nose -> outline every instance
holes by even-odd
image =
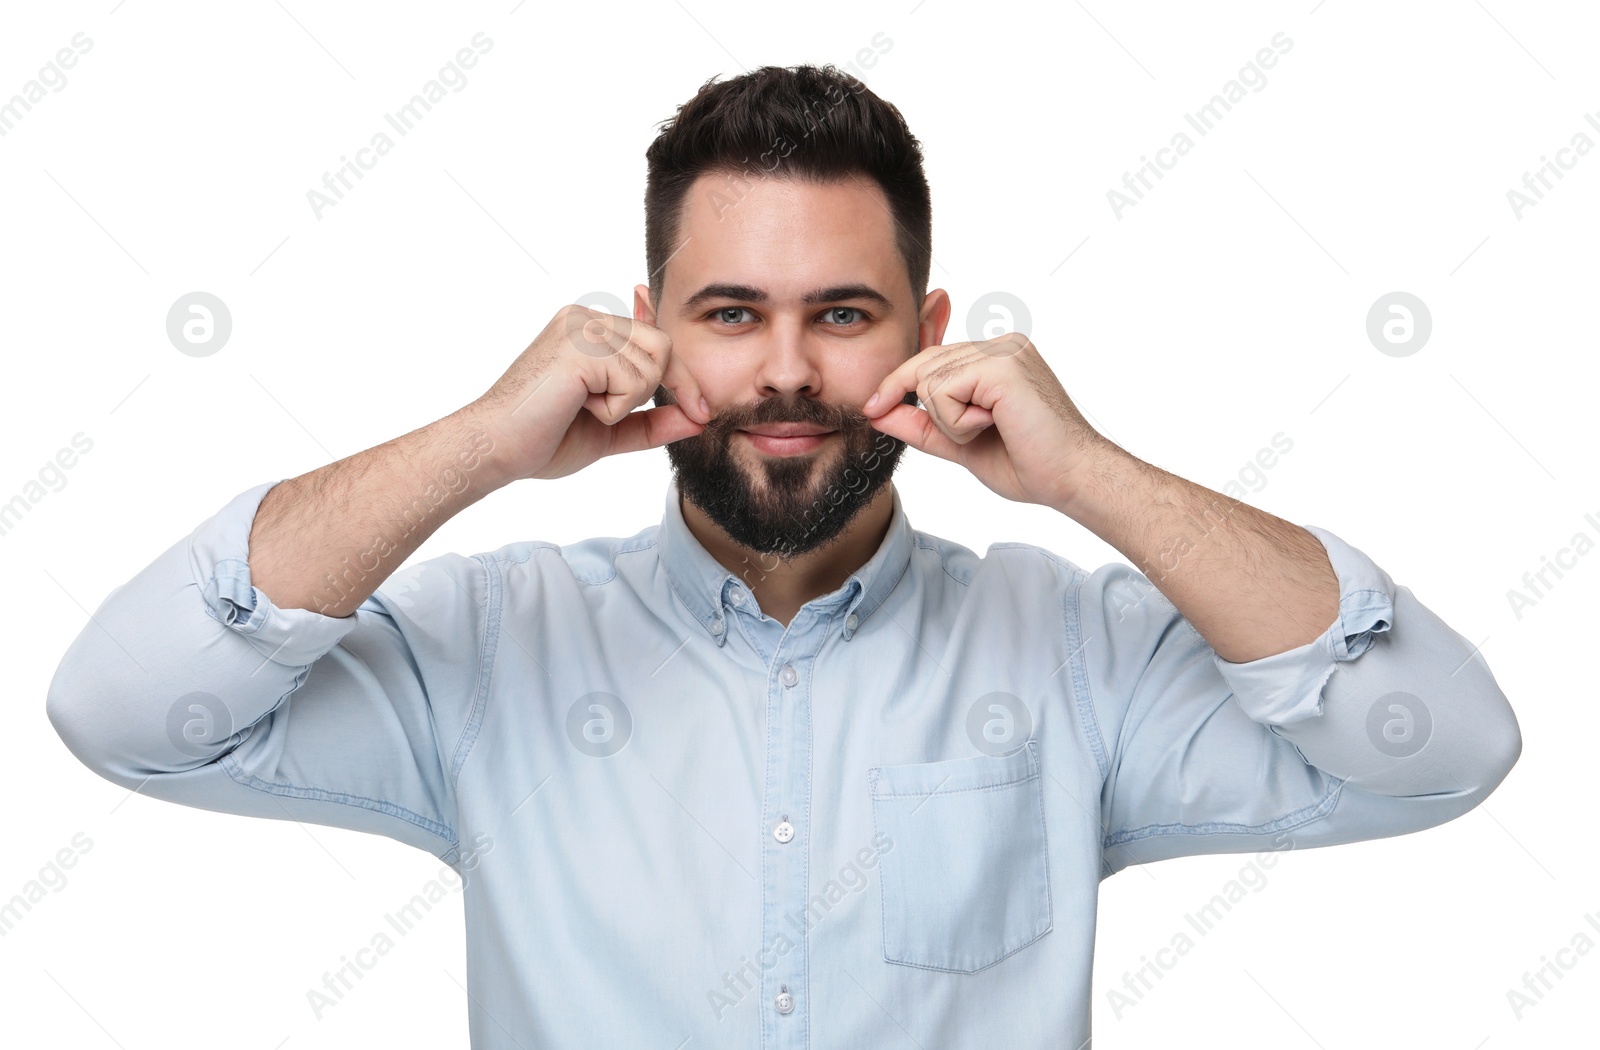
[[[755,381],[758,390],[763,397],[796,398],[821,396],[823,381],[820,366],[821,353],[816,338],[805,321],[786,318],[772,322],[765,334]]]

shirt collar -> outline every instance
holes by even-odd
[[[689,529],[679,504],[679,493],[675,478],[667,484],[664,512],[658,536],[659,555],[671,587],[690,612],[721,646],[726,641],[728,620],[723,606],[734,608],[733,594],[739,593],[745,602],[752,598],[748,585],[736,574],[717,562]],[[842,615],[841,636],[848,641],[897,584],[909,565],[914,536],[897,489],[891,485],[892,511],[886,535],[874,555],[847,578],[838,590],[812,600],[812,605],[831,606]]]

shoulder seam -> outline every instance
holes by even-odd
[[[449,787],[452,794],[457,796],[459,773],[476,740],[486,706],[492,674],[492,666],[498,638],[503,590],[499,559],[490,555],[478,554],[469,559],[479,566],[484,576],[484,590],[478,660],[468,716],[456,745],[448,774]]]
[[[945,556],[944,551],[937,538],[913,530],[912,537],[912,549],[926,550],[935,554],[940,563],[941,571],[954,582],[964,587],[970,587],[970,580],[964,580],[957,576],[951,571],[949,563]],[[934,542],[923,542],[930,539]]]
[[[1082,639],[1083,623],[1081,604],[1082,585],[1089,575],[1085,570],[1062,561],[1041,548],[1035,548],[1048,560],[1070,570],[1072,574],[1063,603],[1063,614],[1066,645],[1070,647],[1068,659],[1071,675],[1071,690],[1081,729],[1087,739],[1090,750],[1095,759],[1103,787],[1109,773],[1110,763],[1103,732],[1099,726],[1087,673],[1084,652],[1091,639]]]
[[[472,555],[474,559],[492,559],[497,565],[502,562],[508,560],[518,564],[525,564],[533,553],[543,550],[561,551],[561,545],[548,541],[530,540],[506,545],[496,550]],[[521,552],[520,556],[515,553],[506,553],[509,548],[519,548]]]

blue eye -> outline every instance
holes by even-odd
[[[827,312],[831,323],[846,325],[852,323],[849,321],[842,321],[832,316],[841,313],[857,315],[862,315],[861,309],[850,307],[836,307],[830,308]]]
[[[742,323],[737,319],[737,315],[750,312],[745,308],[739,307],[726,307],[715,311],[715,315],[719,321],[729,324],[737,324]],[[736,318],[730,319],[726,315],[733,314]]]

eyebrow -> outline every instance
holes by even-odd
[[[687,312],[708,301],[722,299],[761,303],[768,301],[769,297],[765,290],[751,285],[728,283],[715,283],[706,285],[682,301],[681,308]],[[867,300],[878,304],[887,311],[893,307],[887,296],[868,285],[857,283],[820,288],[805,293],[800,300],[805,306],[849,300]]]

